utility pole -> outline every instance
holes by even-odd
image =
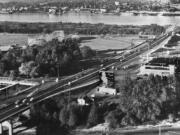
[[[70,104],[70,100],[71,92],[71,82],[68,82],[69,89],[68,102],[68,106]]]
[[[60,70],[59,72],[60,67],[60,63],[58,61],[58,70],[57,68],[58,74],[58,81],[60,77]]]
[[[58,63],[57,68],[58,80],[60,79],[60,56],[58,56],[57,59],[57,65]]]
[[[161,135],[161,126],[159,124],[159,135]]]

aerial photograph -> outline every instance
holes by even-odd
[[[0,135],[180,135],[180,0],[0,0]]]

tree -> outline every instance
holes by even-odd
[[[33,67],[29,74],[31,76],[29,77],[33,77],[31,78],[39,76],[39,66],[34,66],[36,67]]]
[[[87,127],[91,127],[96,125],[97,123],[98,125],[98,108],[96,104],[95,103],[91,106],[91,110],[90,110],[87,122]]]
[[[67,125],[68,124],[69,114],[68,108],[65,106],[61,109],[59,116],[59,119],[61,123],[61,125]]]
[[[71,109],[70,112],[69,116],[70,115],[69,117],[68,124],[70,127],[78,126],[76,125],[78,121],[78,119],[77,114],[74,109]]]
[[[10,74],[9,77],[13,79],[17,76],[17,71],[13,70],[10,70]]]
[[[95,54],[95,53],[90,47],[86,46],[80,48],[82,56],[82,57],[86,59],[87,58],[93,57]]]
[[[29,76],[30,73],[35,65],[35,62],[34,61],[30,61],[26,63],[22,63],[20,67],[19,66],[19,71],[21,75],[24,75]]]
[[[180,3],[180,0],[170,0],[171,3],[174,4]]]
[[[0,75],[3,75],[5,71],[6,67],[5,69],[5,63],[4,62],[0,62]]]
[[[111,113],[110,111],[106,117],[106,122],[109,123],[109,128],[113,128],[111,129],[117,128],[119,123],[118,124],[118,120],[116,116],[116,112],[115,111],[111,111]]]

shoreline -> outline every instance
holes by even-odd
[[[145,10],[139,11],[134,10],[130,11],[122,11],[115,13],[117,12],[103,12],[105,13],[97,12],[93,13],[89,12],[92,10],[86,10],[82,9],[78,12],[77,12],[74,10],[67,11],[66,13],[58,14],[49,14],[48,12],[40,11],[36,11],[30,12],[31,11],[22,12],[17,12],[11,13],[5,12],[5,13],[0,11],[0,15],[14,15],[29,14],[43,14],[49,16],[53,15],[54,16],[61,16],[68,13],[75,13],[77,14],[82,13],[86,13],[90,15],[98,14],[101,15],[105,15],[120,16],[126,14],[128,14],[132,16],[140,16],[138,15],[147,16],[162,16],[166,17],[164,16],[171,17],[180,16],[180,11],[171,12],[165,11],[143,11]]]
[[[5,33],[3,32],[10,33],[17,33],[30,34],[47,33],[51,33],[55,31],[64,31],[65,34],[92,35],[106,35],[110,34],[119,35],[126,35],[139,34],[144,28],[147,29],[159,29],[159,32],[153,33],[151,34],[157,35],[161,33],[165,30],[166,26],[156,25],[157,24],[145,25],[140,25],[142,26],[136,25],[112,25],[100,23],[96,24],[86,23],[75,23],[71,22],[67,23],[63,22],[43,23],[35,22],[37,23],[21,22],[14,22],[4,21],[0,21],[0,33]]]

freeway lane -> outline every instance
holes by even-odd
[[[97,85],[99,82],[99,80],[95,80],[91,81],[87,83],[83,84],[79,86],[74,87],[60,91],[57,92],[49,96],[47,95],[45,95],[37,97],[36,98],[33,102],[33,104],[36,104],[42,101],[50,98],[54,96],[56,96],[60,94],[66,93],[70,91],[72,91],[70,92],[76,91],[80,89],[83,89],[89,87],[93,87],[97,86]],[[5,112],[0,114],[0,122],[4,121],[10,117],[11,117],[26,110],[30,108],[30,105],[25,105],[25,104],[21,106],[20,106],[17,108],[15,108],[15,106],[10,109],[9,110]]]
[[[65,93],[70,91],[74,91],[78,89],[79,88],[73,89],[73,87],[70,89],[66,89],[68,80],[66,80],[66,81],[62,83],[62,82],[52,86],[52,87],[47,88],[46,91],[40,92],[42,93],[37,93],[34,98],[37,103],[48,98],[55,96],[59,94]],[[27,106],[23,105],[18,108],[15,108],[15,106],[11,106],[10,109],[4,110],[5,113],[1,112],[0,115],[0,122],[1,122],[9,118],[10,117],[15,115],[29,108],[29,106]],[[91,80],[98,77],[98,75],[99,71],[103,69],[103,68],[99,67],[92,72],[78,79],[73,80],[72,83],[73,86],[86,81]],[[124,58],[124,59],[121,64],[124,64],[138,57],[140,57],[138,56],[146,51],[147,51],[148,47],[144,46],[146,47],[141,48],[140,51],[137,51],[132,54],[131,54]],[[150,47],[153,48],[155,46],[156,46],[170,36],[167,34],[161,37],[157,40],[152,43]],[[113,62],[108,65],[104,67],[106,69],[107,69],[113,66],[119,65],[119,62]],[[74,86],[77,87],[79,86]],[[80,89],[80,86],[79,87]]]
[[[131,61],[135,60],[137,58],[142,54],[148,53],[149,51],[149,49],[151,49],[157,46],[159,46],[159,44],[161,44],[165,41],[169,39],[171,37],[167,34],[161,37],[157,40],[153,42],[152,42],[150,46],[145,46],[142,48],[135,51],[134,52],[134,53],[127,56],[122,62],[122,63],[119,64],[119,62],[117,62],[112,66],[118,66],[116,65],[121,66],[125,65]],[[120,59],[121,57],[120,55],[119,57],[115,57],[115,59]]]

